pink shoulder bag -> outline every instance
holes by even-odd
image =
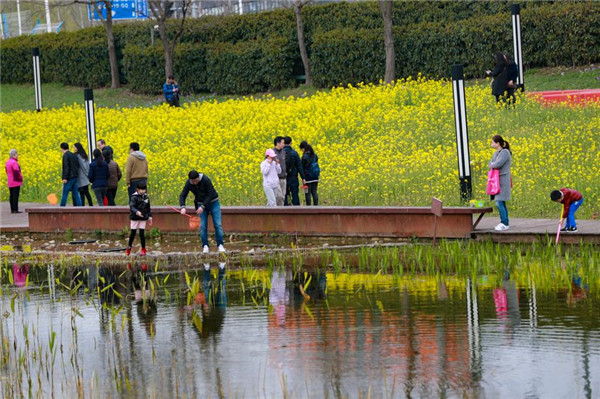
[[[486,194],[489,195],[496,195],[500,193],[500,186],[499,169],[495,169],[491,168],[488,172],[488,177],[486,190]]]

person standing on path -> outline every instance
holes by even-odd
[[[78,190],[81,198],[82,206],[85,206],[85,200],[87,199],[89,206],[93,206],[91,196],[89,190],[89,186],[90,182],[88,178],[89,170],[89,164],[87,154],[84,149],[81,143],[74,143],[74,153],[77,154],[77,158],[79,163],[78,182]],[[73,199],[73,204],[75,207],[74,197]]]
[[[109,171],[108,165],[103,158],[102,153],[98,148],[93,151],[94,161],[90,165],[88,178],[92,184],[92,188],[95,194],[99,206],[104,206],[104,198],[107,194],[108,189]]]
[[[512,186],[511,173],[512,154],[509,143],[503,139],[499,134],[492,137],[491,146],[496,149],[489,164],[490,168],[497,169],[499,170],[500,192],[490,198],[494,200],[499,211],[501,223],[494,227],[496,231],[504,231],[509,229],[509,222],[508,211],[505,202],[511,199],[511,190]]]
[[[21,172],[20,166],[18,162],[18,153],[16,149],[11,149],[9,152],[9,158],[5,164],[5,168],[7,175],[7,184],[10,192],[9,198],[11,213],[23,213],[18,210],[18,202],[20,193],[20,189],[23,183],[23,176]]]
[[[495,53],[495,66],[493,70],[487,70],[486,74],[493,77],[492,84],[492,93],[495,97],[497,102],[506,100],[507,89],[508,83],[508,72],[506,60],[504,56],[501,52]]]
[[[78,189],[79,162],[76,155],[70,152],[68,143],[64,142],[59,145],[63,153],[62,162],[62,174],[63,190],[60,205],[62,207],[66,206],[68,195],[71,191],[76,206],[82,206],[82,204]]]
[[[261,162],[260,166],[263,177],[263,187],[267,200],[267,206],[273,207],[277,205],[277,199],[280,194],[279,173],[280,175],[281,167],[278,156],[272,148],[265,151],[265,159]]]
[[[109,159],[113,159],[114,157],[113,149],[110,146],[106,145],[105,139],[101,139],[97,141],[97,148],[101,150],[103,154],[104,158],[106,162],[109,162]],[[105,151],[109,151],[109,157],[108,157],[104,155]]]
[[[291,137],[287,136],[284,139],[284,147],[286,162],[286,166],[285,164],[287,174],[286,181],[286,191],[284,201],[284,206],[291,205],[299,206],[300,202],[298,194],[299,186],[298,174],[299,174],[304,185],[305,180],[304,173],[299,155],[291,146],[292,141]],[[291,196],[291,204],[287,201]]]
[[[108,151],[103,151],[102,153],[105,160],[108,164],[109,172],[108,187],[107,196],[108,202],[108,206],[116,206],[115,200],[118,189],[118,183],[122,177],[122,173],[120,169],[118,164],[111,158],[111,153]]]
[[[287,171],[285,166],[286,164],[286,154],[284,150],[284,138],[278,135],[274,140],[274,150],[278,158],[278,162],[281,167],[278,174],[280,189],[277,194],[276,201],[276,206],[284,206],[284,198],[286,191],[286,185]]]
[[[129,149],[130,154],[127,159],[126,168],[126,179],[128,190],[129,200],[136,190],[136,186],[142,182],[147,185],[148,173],[148,163],[146,155],[141,151],[138,143],[132,142]]]
[[[147,188],[145,183],[139,183],[136,187],[136,192],[130,197],[130,235],[126,252],[126,256],[130,255],[134,239],[136,235],[136,231],[139,229],[140,240],[141,244],[140,256],[146,256],[145,235],[146,223],[152,226],[152,216],[150,202],[147,192]]]
[[[197,213],[200,217],[201,221],[200,228],[200,235],[203,247],[203,253],[209,253],[209,248],[207,228],[209,214],[212,214],[213,225],[215,232],[215,237],[219,252],[225,252],[223,238],[224,234],[222,226],[222,222],[221,209],[218,194],[213,185],[211,180],[205,175],[199,173],[195,170],[191,170],[188,174],[188,178],[179,197],[181,215],[186,215],[185,201],[190,191],[194,194],[194,205]]]
[[[304,141],[302,141],[299,147],[303,151],[303,155],[301,161],[305,177],[305,184],[307,187],[307,191],[305,194],[306,205],[311,206],[311,196],[312,198],[312,203],[317,207],[319,200],[317,191],[318,187],[318,182],[320,175],[320,169],[318,165],[318,157],[315,153],[311,145]]]

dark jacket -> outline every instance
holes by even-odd
[[[507,67],[507,81],[511,81],[512,80],[515,85],[517,84],[517,80],[519,76],[519,73],[518,66],[514,61],[510,63],[509,63]]]
[[[150,203],[148,195],[146,194],[141,195],[136,191],[131,197],[129,205],[130,207],[130,220],[147,220],[152,216]],[[142,213],[142,217],[140,217],[136,214],[138,210]]]
[[[209,204],[218,200],[218,195],[210,179],[205,175],[201,174],[200,182],[196,185],[190,183],[189,179],[187,180],[179,197],[180,207],[185,207],[185,202],[190,190],[194,195],[194,205],[197,210],[199,207],[206,208],[206,204]]]
[[[305,179],[307,181],[317,180],[314,176],[310,176],[310,168],[313,161],[319,162],[318,161],[318,157],[316,154],[312,153],[307,153],[305,152],[302,157],[301,161],[302,167],[304,171]]]
[[[79,162],[76,155],[70,152],[71,151],[67,151],[63,154],[62,163],[62,180],[69,180],[73,178],[77,178],[79,170]]]
[[[108,180],[110,175],[109,170],[108,164],[102,160],[100,166],[95,159],[90,163],[90,167],[88,177],[92,185],[92,189],[97,188],[108,187]]]
[[[497,96],[503,96],[507,90],[508,80],[508,72],[506,62],[501,63],[497,64],[491,74],[493,76],[492,89],[492,95]]]
[[[109,171],[108,188],[110,189],[114,189],[118,188],[118,183],[119,181],[122,177],[122,173],[120,169],[118,164],[113,160],[111,160],[108,164]]]
[[[281,173],[278,174],[279,179],[286,179],[287,175],[287,170],[285,166],[286,164],[286,153],[284,149],[280,150],[273,148],[279,160],[279,164],[281,165]]]
[[[567,188],[563,188],[559,190],[563,193],[563,199],[559,202],[563,204],[564,208],[562,218],[566,218],[569,212],[570,206],[572,203],[580,200],[583,198],[581,193],[575,190]]]
[[[301,179],[305,179],[305,175],[304,171],[299,154],[290,146],[284,147],[286,164],[287,178],[286,176],[287,181],[298,181],[297,176],[300,173]]]

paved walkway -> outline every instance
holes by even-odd
[[[46,206],[49,204],[43,203],[30,203],[32,202],[19,203],[19,210],[24,212],[19,214],[11,214],[10,209],[10,204],[7,202],[2,202],[0,205],[0,229],[4,230],[8,230],[27,229],[29,225],[28,216],[24,209],[29,208]]]

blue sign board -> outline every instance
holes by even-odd
[[[148,0],[111,0],[111,12],[113,20],[148,19]],[[102,19],[106,20],[106,14],[107,10],[103,1],[90,0],[97,5],[90,3],[88,6],[88,13],[89,19],[99,21],[101,19],[96,10],[96,8],[100,9],[102,15]]]

